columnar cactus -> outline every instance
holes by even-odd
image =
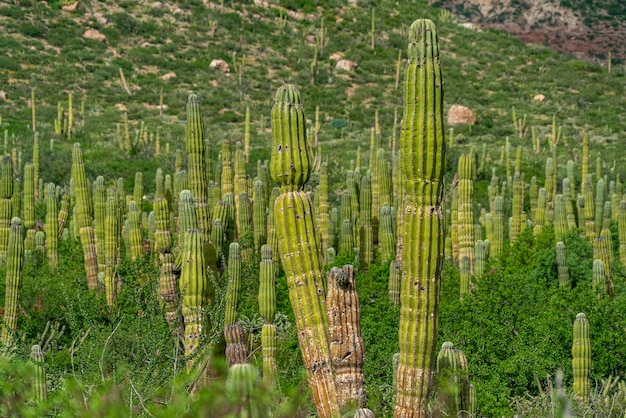
[[[221,146],[221,166],[222,166],[220,179],[221,180],[222,200],[226,193],[234,193],[232,158],[229,140],[223,139]]]
[[[379,231],[381,250],[381,261],[385,263],[395,258],[396,243],[391,207],[386,203],[381,206],[380,221],[380,233]]]
[[[335,376],[335,383],[339,404],[339,409],[342,411],[365,407],[366,401],[363,370],[364,358],[364,348],[360,328],[360,307],[355,285],[355,274],[352,265],[346,265],[341,269],[333,267],[328,274],[328,294],[326,300],[327,315],[329,327],[330,349],[330,355]]]
[[[262,329],[261,339],[263,360],[263,381],[268,388],[273,388],[276,383],[276,376],[277,366],[276,362],[277,336],[276,326],[274,322],[276,311],[276,300],[275,271],[271,248],[267,243],[261,247],[260,277],[258,301],[259,305],[259,312],[265,323]]]
[[[104,254],[104,267],[105,279],[104,286],[107,303],[110,307],[113,305],[117,295],[118,280],[117,275],[118,252],[120,245],[120,240],[118,223],[120,222],[118,211],[118,200],[114,197],[109,197],[106,202],[104,225],[104,238],[103,242]]]
[[[562,194],[557,194],[554,204],[554,231],[556,240],[562,240],[566,234],[568,229],[567,221],[567,217],[565,207],[565,203]]]
[[[44,354],[39,344],[31,347],[30,359],[35,368],[35,373],[32,388],[32,397],[35,402],[40,402],[47,399],[47,391],[46,376],[44,358]]]
[[[136,203],[140,211],[141,209],[141,203],[143,199],[143,176],[142,172],[136,172],[135,175],[134,182],[133,195],[133,199]]]
[[[572,365],[574,381],[573,386],[573,391],[575,395],[579,400],[583,401],[587,400],[590,388],[591,351],[591,346],[589,332],[589,323],[584,313],[578,313],[573,327]]]
[[[360,197],[359,230],[359,245],[360,267],[367,268],[373,261],[374,256],[373,247],[373,232],[371,212],[372,208],[371,204],[372,198],[371,182],[369,176],[362,176],[360,182]]]
[[[401,262],[397,260],[392,260],[390,264],[389,271],[389,290],[388,290],[390,302],[395,306],[399,305],[400,301],[400,292],[402,273],[402,269]]]
[[[445,143],[443,121],[443,83],[440,66],[437,33],[435,26],[431,20],[422,19],[414,21],[409,30],[408,62],[405,73],[404,92],[404,110],[402,130],[400,141],[404,194],[403,211],[403,272],[399,334],[400,357],[397,376],[396,417],[424,417],[428,415],[428,400],[431,392],[437,342],[438,316],[438,305],[444,244],[443,179],[445,160]]]
[[[510,245],[514,244],[522,228],[523,195],[523,191],[524,185],[519,172],[516,172],[513,179],[512,188],[512,225],[509,236]]]
[[[253,204],[254,244],[256,252],[260,251],[262,245],[266,244],[267,238],[267,229],[266,200],[264,197],[265,193],[263,183],[258,179],[254,184]]]
[[[20,218],[14,217],[11,222],[8,245],[6,265],[6,285],[3,324],[0,336],[0,343],[6,346],[11,345],[13,341],[13,335],[16,333],[19,309],[18,308],[20,298],[22,282],[22,272],[24,247],[22,225]]]
[[[566,264],[565,244],[559,240],[556,245],[556,259],[558,276],[559,286],[562,287],[570,287],[570,278],[568,268]]]
[[[66,226],[69,215],[70,195],[68,192],[62,194],[61,201],[61,205],[58,214],[57,218],[58,224],[58,232],[56,236],[61,237]]]
[[[46,222],[45,226],[46,242],[46,252],[49,265],[52,270],[58,268],[58,227],[57,208],[56,187],[52,182],[47,185],[46,202]]]
[[[104,248],[105,232],[104,228],[106,201],[106,189],[104,183],[104,177],[98,176],[92,187],[92,195],[94,210],[94,215],[93,224],[96,243],[98,269],[99,273],[104,271]]]
[[[159,262],[159,271],[158,292],[160,302],[165,312],[166,319],[170,325],[171,329],[177,330],[179,326],[178,314],[177,313],[179,298],[174,271],[174,262],[172,254],[172,239],[169,227],[169,210],[168,201],[162,197],[158,197],[153,202],[153,209],[155,217],[154,250],[158,254]]]
[[[534,176],[531,178],[530,188],[529,186],[530,209],[531,220],[535,221],[535,213],[537,205],[538,194],[538,190],[539,188],[537,182],[537,178],[538,177]]]
[[[603,179],[599,179],[597,183],[596,189],[595,206],[595,236],[599,236],[602,227],[603,213],[604,204],[605,200],[604,196],[605,192],[605,185]]]
[[[538,192],[537,207],[535,213],[533,232],[534,235],[538,235],[542,230],[545,222],[547,202],[547,196],[545,188],[540,188]]]
[[[544,189],[546,190],[546,194],[548,201],[553,201],[553,196],[556,190],[556,185],[554,181],[553,175],[555,170],[554,163],[551,157],[546,160],[545,171],[545,178]]]
[[[460,273],[460,297],[462,300],[464,296],[469,293],[471,286],[471,276],[469,256],[465,255],[461,256],[459,269]]]
[[[205,136],[199,99],[196,95],[192,94],[188,97],[187,108],[187,124],[186,128],[187,146],[188,168],[189,189],[192,193],[197,214],[198,225],[204,241],[209,240],[210,224],[210,216],[207,198],[207,187],[208,183],[206,175],[205,144]]]
[[[32,160],[33,168],[33,176],[34,194],[35,202],[38,202],[42,197],[39,193],[38,186],[40,179],[40,145],[39,136],[37,133],[34,135],[33,150],[33,156]]]
[[[607,295],[607,284],[605,268],[604,262],[600,259],[595,259],[593,263],[592,272],[592,286],[594,290],[598,296]]]
[[[188,229],[184,235],[184,244],[182,254],[182,268],[179,283],[179,290],[182,300],[182,312],[184,323],[184,337],[185,355],[187,359],[187,371],[190,372],[196,361],[197,349],[203,335],[204,315],[209,285],[207,277],[207,272],[202,243],[202,234],[199,229]]]
[[[475,166],[472,154],[467,155],[462,155],[459,160],[459,165],[458,172],[459,176],[458,191],[459,206],[458,219],[459,255],[460,259],[467,255],[470,263],[470,275],[473,271],[473,266],[475,258],[474,251],[475,236],[474,232],[473,199],[472,201],[473,189],[473,178],[475,175]]]
[[[585,237],[591,243],[596,236],[595,213],[595,207],[593,189],[591,181],[591,175],[587,175],[587,177],[583,184],[584,188],[584,201]]]
[[[598,237],[593,240],[593,260],[601,259],[604,264],[604,268],[606,285],[607,292],[611,298],[614,298],[614,288],[610,266],[610,253],[612,249],[609,242],[603,237]]]
[[[141,231],[141,213],[136,202],[132,201],[128,204],[127,211],[127,217],[129,224],[129,231],[128,229],[130,248],[131,261],[136,261],[142,258],[143,254],[143,243]]]
[[[567,222],[567,228],[568,230],[577,228],[576,217],[574,210],[574,205],[573,198],[571,194],[570,180],[567,177],[563,179],[563,197]]]
[[[459,202],[458,193],[459,195],[458,187],[456,187],[452,190],[451,197],[450,222],[451,222],[450,231],[452,252],[450,255],[455,263],[459,261],[459,233],[458,235],[459,227]]]
[[[234,364],[229,369],[228,376],[226,382],[226,391],[232,403],[237,405],[238,414],[235,416],[255,418],[262,415],[256,402],[252,394],[254,393],[259,380],[258,371],[252,364],[245,364]]]
[[[286,275],[290,298],[297,324],[300,348],[317,412],[320,417],[333,417],[339,414],[338,398],[331,363],[324,298],[323,272],[317,235],[312,233],[315,229],[311,201],[303,190],[303,186],[309,179],[311,168],[311,152],[307,143],[306,130],[306,120],[299,92],[293,85],[285,85],[278,89],[272,111],[272,135],[273,139],[270,172],[275,182],[279,185],[281,193],[274,202],[274,215],[282,265]]]
[[[240,246],[238,242],[234,242],[229,245],[228,267],[228,282],[225,299],[226,310],[225,315],[224,326],[227,327],[233,324],[237,321],[237,309],[239,301],[242,283],[241,272],[242,267],[241,262]]]
[[[440,395],[443,402],[442,408],[444,414],[451,416],[456,416],[458,412],[463,410],[461,383],[461,368],[459,350],[454,349],[453,344],[448,341],[443,343],[437,357],[437,370]]]
[[[621,200],[619,208],[618,227],[619,249],[619,256],[621,266],[626,266],[626,200]]]
[[[97,254],[94,231],[92,225],[92,207],[91,196],[85,173],[81,147],[79,143],[75,143],[72,152],[72,171],[73,189],[76,202],[74,208],[76,217],[72,217],[80,236],[81,243],[83,250],[85,270],[88,288],[91,290],[97,289],[98,285],[97,276],[98,271],[97,258]]]
[[[252,250],[254,238],[253,233],[253,216],[249,198],[247,192],[243,191],[238,198],[238,204],[236,213],[238,214],[236,219],[237,227],[237,233],[238,239],[242,246],[242,249],[246,252]]]
[[[480,240],[477,240],[475,246],[475,255],[476,259],[475,262],[474,274],[478,276],[484,273],[488,255],[488,248],[484,241]]]
[[[23,190],[24,194],[23,199],[23,214],[24,228],[28,230],[34,227],[35,219],[35,189],[36,189],[34,181],[34,167],[32,163],[29,162],[24,165],[24,183]],[[15,214],[20,213],[14,211]]]
[[[11,220],[13,215],[13,207],[11,199],[13,194],[13,164],[10,155],[5,155],[0,161],[0,259],[4,260],[6,257],[8,246]]]

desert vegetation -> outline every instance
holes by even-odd
[[[0,44],[8,51],[0,59],[0,128],[4,139],[0,171],[0,299],[4,297],[0,338],[0,416],[133,416],[282,417],[573,416],[620,417],[626,412],[625,329],[626,198],[623,191],[624,67],[618,60],[609,68],[524,44],[502,32],[462,27],[461,18],[422,3],[306,1],[253,2],[22,2],[0,4]],[[465,120],[452,125],[451,107],[460,104],[472,109]]]

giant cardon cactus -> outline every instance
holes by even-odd
[[[573,391],[576,397],[585,402],[589,394],[590,386],[591,348],[589,329],[589,321],[584,313],[578,313],[573,327],[572,365],[574,381],[573,386]]]
[[[414,21],[409,30],[408,63],[405,71],[404,92],[404,111],[400,143],[401,167],[403,174],[404,197],[403,206],[403,275],[401,287],[401,304],[399,334],[400,357],[397,375],[396,417],[425,417],[429,415],[428,401],[431,393],[436,354],[438,323],[438,308],[444,245],[443,177],[445,169],[445,144],[443,120],[443,80],[440,66],[437,31],[432,21],[422,19]]]
[[[309,180],[311,169],[311,151],[307,143],[306,130],[306,120],[300,95],[295,86],[286,84],[278,89],[272,111],[272,153],[270,165],[271,176],[280,188],[280,193],[274,204],[275,224],[281,262],[286,276],[290,299],[298,329],[299,345],[316,409],[320,418],[339,416],[338,398],[334,379],[330,354],[326,314],[324,303],[324,284],[322,260],[320,254],[320,245],[314,222],[312,204],[309,198],[303,190],[304,184]]]
[[[0,335],[0,342],[4,345],[11,345],[13,340],[13,336],[17,328],[18,313],[19,313],[18,307],[19,303],[22,283],[22,271],[24,246],[22,228],[22,224],[20,218],[14,217],[11,222],[8,245],[6,265],[6,284],[4,312],[2,331]]]

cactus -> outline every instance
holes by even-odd
[[[397,378],[396,417],[424,416],[428,414],[428,400],[432,389],[438,322],[438,305],[444,245],[443,179],[445,160],[445,143],[443,123],[443,83],[439,61],[437,33],[432,21],[423,19],[414,21],[409,30],[408,62],[405,73],[404,92],[404,110],[402,132],[400,141],[404,190],[403,215],[403,272],[399,334],[400,357]]]
[[[599,179],[597,183],[596,189],[595,206],[595,236],[599,236],[602,226],[603,215],[603,211],[605,199],[605,185],[603,180]]]
[[[129,229],[127,232],[129,236],[130,252],[131,261],[136,261],[142,258],[143,254],[143,245],[140,221],[141,214],[135,201],[131,201],[128,205],[127,210],[128,210],[127,217],[129,224]]]
[[[238,239],[242,247],[242,249],[245,253],[249,253],[253,246],[254,237],[253,232],[252,218],[253,216],[249,198],[247,193],[245,191],[240,194],[238,200],[238,204],[236,213],[238,214],[236,219]],[[243,257],[247,259],[247,256]]]
[[[394,306],[398,306],[400,302],[400,292],[402,273],[402,269],[401,262],[397,260],[392,260],[390,264],[389,271],[389,291],[388,289],[390,303],[391,302]]]
[[[223,139],[221,146],[221,166],[222,166],[220,178],[221,182],[222,200],[226,193],[234,193],[233,175],[232,157],[229,140]]]
[[[255,366],[248,364],[234,364],[229,369],[228,376],[226,382],[226,391],[233,405],[237,405],[237,414],[232,416],[254,418],[260,418],[262,414],[257,404],[253,395],[259,380],[258,371]]]
[[[248,349],[246,345],[246,339],[245,332],[241,323],[240,322],[236,322],[229,325],[225,325],[224,332],[225,340],[226,344],[225,355],[229,365],[230,366],[247,363],[248,353]]]
[[[281,192],[274,204],[275,225],[280,251],[281,262],[286,275],[290,298],[297,324],[300,349],[318,414],[321,418],[339,415],[338,399],[332,370],[326,322],[324,299],[323,275],[317,236],[311,232],[315,231],[311,201],[302,189],[310,175],[311,152],[306,140],[306,120],[299,92],[294,86],[286,85],[278,89],[272,111],[272,153],[270,167],[271,176],[279,186]]]
[[[590,388],[591,351],[591,346],[589,332],[589,323],[584,313],[579,313],[576,317],[573,327],[572,363],[574,381],[573,386],[574,395],[581,401],[585,402],[587,400]]]
[[[512,224],[509,236],[510,245],[513,245],[517,239],[522,229],[523,196],[523,191],[524,185],[519,172],[516,172],[513,179],[512,188]]]
[[[593,240],[593,259],[596,260],[598,259],[603,261],[604,267],[606,287],[607,292],[612,300],[615,297],[614,288],[610,266],[610,254],[612,251],[609,241],[602,237],[598,237]]]
[[[488,255],[488,244],[481,240],[477,240],[475,246],[475,256],[476,258],[475,263],[474,274],[478,276],[484,274],[486,264]]]
[[[592,286],[595,293],[599,296],[607,294],[606,277],[605,267],[604,262],[600,259],[595,259],[593,263],[592,272]]]
[[[380,219],[380,234],[379,232],[381,248],[381,261],[385,263],[395,258],[395,251],[396,243],[395,234],[393,228],[393,222],[391,208],[386,202],[381,208]]]
[[[277,366],[276,362],[277,336],[276,327],[273,322],[276,314],[276,302],[275,271],[271,247],[266,244],[261,247],[260,277],[258,301],[259,305],[259,312],[264,321],[261,338],[262,344],[263,366],[263,378],[264,382],[268,388],[273,388],[276,383],[276,376]]]
[[[98,269],[97,260],[97,254],[94,231],[92,225],[92,215],[91,211],[92,207],[91,196],[86,178],[81,148],[79,143],[75,143],[72,152],[72,172],[73,188],[76,201],[74,208],[76,216],[73,217],[75,223],[75,227],[79,232],[81,244],[83,249],[84,261],[88,288],[91,290],[97,289],[98,285],[97,278]]]
[[[169,210],[168,201],[163,197],[154,198],[153,205],[153,209],[155,221],[154,242],[154,251],[158,254],[159,266],[159,270],[158,291],[160,303],[164,310],[166,319],[171,329],[177,331],[179,326],[178,316],[177,312],[179,299],[178,290],[176,287],[176,278],[174,274],[174,263],[171,251],[172,247],[172,242],[171,233],[169,229]]]
[[[254,242],[254,247],[256,252],[259,252],[261,248],[267,241],[267,229],[266,200],[264,197],[264,188],[263,183],[258,179],[254,184],[253,204]]]
[[[2,260],[6,259],[10,230],[11,219],[14,214],[12,201],[11,199],[13,195],[13,171],[11,157],[6,154],[0,161],[0,257]]]
[[[118,259],[118,253],[120,245],[119,228],[118,224],[120,221],[118,214],[118,208],[117,199],[113,197],[109,197],[106,202],[105,209],[103,249],[104,247],[104,267],[105,279],[104,286],[107,303],[110,307],[113,305],[117,295],[118,280],[116,270]]]
[[[535,213],[534,225],[533,232],[534,235],[538,235],[542,231],[545,221],[546,216],[547,198],[546,190],[544,188],[540,188],[538,192],[537,207]]]
[[[188,97],[187,108],[187,123],[186,127],[189,189],[193,196],[193,200],[196,210],[198,226],[201,234],[204,250],[207,256],[204,261],[214,270],[216,269],[215,254],[215,250],[210,241],[210,230],[211,224],[210,209],[208,203],[208,187],[207,172],[205,152],[206,148],[204,131],[199,100],[196,95],[192,94]]]
[[[31,347],[30,359],[34,366],[35,372],[32,388],[32,399],[36,402],[40,402],[47,399],[47,391],[46,376],[44,358],[44,354],[39,344]]]
[[[14,217],[11,221],[8,244],[6,267],[6,285],[3,324],[0,336],[0,344],[7,346],[12,345],[13,341],[13,335],[15,334],[17,327],[22,280],[22,272],[24,247],[22,225],[20,218]]]
[[[470,275],[472,274],[475,259],[474,250],[475,235],[474,227],[473,206],[472,208],[473,183],[472,179],[475,174],[475,165],[471,154],[469,155],[462,155],[459,160],[459,166],[458,170],[459,178],[459,182],[458,187],[459,191],[458,198],[459,200],[458,205],[459,209],[458,216],[459,258],[461,259],[466,255],[469,261]]]
[[[556,245],[556,259],[558,276],[559,286],[570,288],[570,278],[568,268],[566,264],[565,244],[559,240]]]
[[[34,227],[35,221],[35,189],[34,176],[34,166],[31,162],[25,164],[24,169],[24,181],[23,214],[24,228],[28,230]],[[18,214],[19,212],[14,209],[12,213]]]
[[[54,270],[58,268],[58,228],[57,207],[56,188],[53,183],[48,183],[46,191],[46,222],[45,226],[46,242],[46,252],[48,261],[50,268]]]
[[[330,355],[335,376],[335,383],[339,404],[339,409],[342,411],[365,407],[366,401],[363,370],[364,358],[364,348],[360,328],[360,307],[355,285],[355,274],[352,265],[346,265],[341,269],[333,267],[328,274],[328,294],[326,300],[327,315],[329,327],[329,339],[334,342],[330,345]]]
[[[362,176],[360,182],[360,192],[359,235],[359,257],[360,255],[359,265],[363,268],[367,268],[373,261],[374,256],[373,249],[373,232],[371,212],[372,208],[371,204],[372,200],[371,193],[371,182],[369,176]]]
[[[565,203],[562,195],[557,193],[554,205],[554,231],[556,240],[559,241],[563,239],[567,232],[568,228],[567,221],[567,217],[565,207]]]
[[[619,256],[621,266],[626,266],[626,200],[622,200],[619,206],[618,227],[619,249]]]
[[[226,310],[224,324],[225,327],[232,325],[237,321],[237,310],[241,289],[241,267],[240,245],[236,242],[232,242],[229,247],[228,264],[228,282],[225,300]]]
[[[450,231],[452,252],[451,255],[454,262],[459,262],[459,233],[458,235],[459,227],[459,201],[458,197],[459,193],[458,187],[456,187],[452,190],[451,197],[450,222],[451,222]]]
[[[184,242],[182,254],[182,268],[179,283],[179,290],[182,300],[182,313],[184,321],[184,337],[185,355],[187,359],[187,371],[190,372],[196,361],[196,352],[204,332],[204,311],[207,300],[208,287],[207,272],[202,243],[202,235],[199,229],[190,229],[184,232]]]
[[[591,243],[596,236],[595,213],[595,207],[593,190],[591,180],[591,175],[588,175],[587,178],[583,184],[584,186],[584,207],[583,205],[584,210],[585,228],[585,238]]]
[[[553,201],[555,197],[553,197],[556,193],[556,185],[554,182],[554,174],[555,170],[554,163],[552,158],[548,158],[546,161],[545,170],[545,179],[544,188],[546,191],[546,196],[549,201]]]
[[[459,267],[460,275],[460,297],[462,300],[464,296],[469,293],[471,286],[471,277],[470,264],[469,257],[466,255],[461,257],[460,262],[460,269]]]
[[[354,256],[354,244],[353,227],[352,222],[348,219],[344,219],[341,226],[341,230],[339,240],[339,249],[338,256],[344,256],[350,259]]]
[[[437,372],[439,380],[439,388],[443,403],[443,413],[450,416],[456,416],[458,412],[464,409],[463,406],[461,392],[461,367],[460,363],[459,350],[454,349],[453,344],[448,341],[443,343],[437,357]]]

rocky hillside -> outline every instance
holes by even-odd
[[[623,62],[626,57],[626,2],[622,0],[503,0],[499,1],[489,0],[442,0],[434,3],[434,5],[442,6],[457,14],[467,17],[472,21],[486,27],[502,29],[512,33],[524,42],[544,44],[558,51],[572,54],[578,58],[605,62],[610,51],[615,62]]]

